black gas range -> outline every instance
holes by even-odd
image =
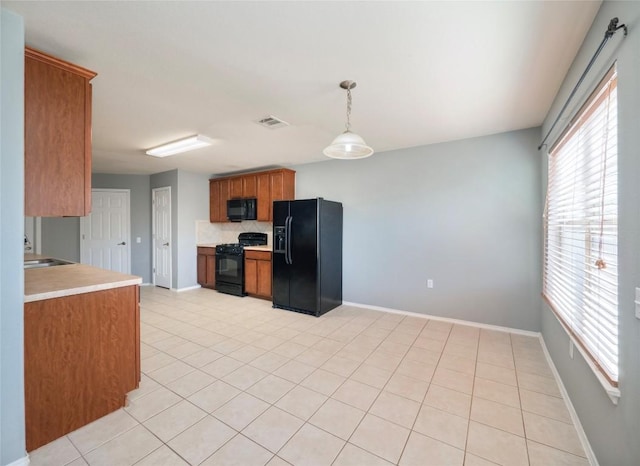
[[[240,296],[245,296],[244,283],[244,247],[248,246],[267,245],[267,234],[263,233],[247,232],[241,233],[238,237],[238,243],[222,244],[216,246],[215,289],[220,292]]]

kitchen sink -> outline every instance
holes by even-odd
[[[73,264],[73,262],[58,259],[50,258],[43,258],[45,259],[24,260],[24,269],[40,268],[56,266]]]

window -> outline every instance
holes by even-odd
[[[617,79],[615,64],[583,106],[551,150],[549,156],[547,199],[545,207],[545,238],[543,288],[544,297],[567,330],[590,357],[597,368],[614,388],[618,380],[618,275],[617,246],[618,229],[617,186]]]

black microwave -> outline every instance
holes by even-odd
[[[231,199],[227,201],[227,219],[233,222],[238,222],[244,220],[257,220],[256,213],[257,200],[254,198],[247,198],[245,199]]]

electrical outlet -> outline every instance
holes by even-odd
[[[427,288],[432,289],[434,286],[433,281],[432,279],[428,279],[427,282]]]
[[[136,243],[139,243],[137,244],[141,243],[141,237],[136,237]]]

